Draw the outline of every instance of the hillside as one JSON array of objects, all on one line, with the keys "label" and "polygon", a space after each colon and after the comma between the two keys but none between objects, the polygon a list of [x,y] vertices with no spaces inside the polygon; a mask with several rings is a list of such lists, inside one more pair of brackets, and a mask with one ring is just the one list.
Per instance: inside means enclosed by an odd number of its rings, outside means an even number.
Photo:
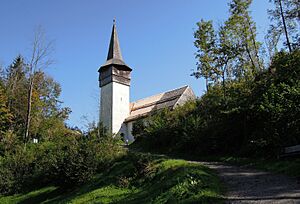
[{"label": "hillside", "polygon": [[112,166],[102,173],[96,175],[91,181],[84,185],[67,191],[63,189],[53,186],[49,186],[38,189],[32,191],[11,196],[6,196],[0,197],[0,203],[166,203],[170,202],[193,203],[218,203],[222,201],[222,190],[220,182],[215,173],[206,167],[196,163],[192,163],[182,160],[170,159],[166,157],[143,154],[130,153],[122,158],[118,159]]}]

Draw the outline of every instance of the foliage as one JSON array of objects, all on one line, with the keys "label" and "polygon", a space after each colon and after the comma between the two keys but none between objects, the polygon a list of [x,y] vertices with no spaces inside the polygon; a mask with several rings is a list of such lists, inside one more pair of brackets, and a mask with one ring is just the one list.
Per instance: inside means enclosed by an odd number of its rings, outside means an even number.
[{"label": "foliage", "polygon": [[[60,85],[42,71],[36,71],[34,75],[35,82],[32,88],[32,94],[31,119],[30,128],[31,138],[37,138],[46,140],[53,135],[62,133],[66,130],[64,122],[68,117],[69,113],[71,112],[69,108],[61,107],[61,103],[59,99],[61,91]],[[27,114],[28,109],[27,105],[28,97],[28,85],[30,81],[30,74],[26,63],[22,56],[17,56],[12,64],[7,68],[5,72],[1,74],[0,81],[0,101],[3,103],[1,111],[5,111],[0,115],[4,117],[9,121],[9,129],[21,138],[24,134]],[[2,124],[7,129],[7,125]]]},{"label": "foliage", "polygon": [[[272,144],[270,148],[275,148],[277,149],[283,146],[288,146],[300,143],[300,131],[299,127],[300,123],[300,109],[299,105],[300,97],[300,85],[299,81],[300,65],[300,51],[297,50],[289,54],[282,52],[275,56],[272,64],[270,67],[272,74],[268,74],[265,78],[260,80],[260,83],[257,83],[255,87],[255,96],[259,96],[258,100],[255,101],[256,106],[254,106],[259,114],[256,118],[264,128],[262,131],[262,136],[264,142],[269,143],[276,143],[276,145]],[[265,136],[270,137],[270,139],[263,138]]]},{"label": "foliage", "polygon": [[[102,169],[123,152],[119,144],[118,139],[107,134],[103,128],[94,126],[84,136],[81,132],[67,128],[64,122],[68,117],[71,109],[61,107],[61,103],[59,100],[61,89],[59,84],[40,70],[33,73],[28,73],[28,68],[22,57],[18,56],[14,61],[0,77],[0,168],[0,194],[10,194],[15,193],[51,183],[63,187],[72,187],[83,183],[91,179],[94,174]],[[23,136],[25,129],[27,111],[28,91],[28,85],[30,81],[30,76],[34,78],[34,83],[32,87],[30,134],[31,138],[38,138],[39,144],[32,143],[24,144]]]},{"label": "foliage", "polygon": [[30,151],[25,151],[23,147],[21,146],[16,146],[13,153],[7,153],[1,158],[0,169],[0,175],[1,180],[0,185],[0,192],[4,194],[21,191],[20,190],[29,186],[31,186],[29,182],[32,178],[33,165],[34,161],[34,152]]},{"label": "foliage", "polygon": [[143,119],[139,119],[135,121],[133,126],[132,133],[132,134],[136,140],[140,135],[140,133],[142,133],[145,128],[145,121]]},{"label": "foliage", "polygon": [[0,140],[2,139],[6,131],[8,131],[9,127],[10,127],[12,120],[12,116],[10,112],[8,107],[7,106],[7,101],[8,103],[7,97],[1,84],[0,82]]},{"label": "foliage", "polygon": [[202,18],[201,21],[197,23],[198,29],[195,31],[194,36],[195,40],[194,45],[198,48],[196,56],[199,62],[197,64],[197,71],[196,71],[191,74],[197,78],[204,77],[206,81],[206,89],[208,90],[209,81],[214,81],[216,76],[213,68],[214,66],[214,50],[216,45],[216,39],[215,32],[213,28],[212,21],[204,21]]},{"label": "foliage", "polygon": [[269,39],[268,43],[271,57],[273,57],[273,53],[277,51],[277,45],[281,37],[284,36],[284,44],[288,49],[290,53],[294,47],[294,49],[299,48],[300,42],[300,36],[299,29],[300,23],[299,11],[300,13],[299,2],[296,0],[268,0],[273,3],[276,8],[268,10],[269,16],[272,22],[268,31],[267,38],[271,39],[271,42]]},{"label": "foliage", "polygon": [[149,118],[145,119],[146,126],[139,132],[139,136],[133,146],[141,146],[142,149],[167,153],[188,154],[201,157],[205,155],[240,155],[253,157],[257,156],[262,157],[277,157],[283,147],[298,144],[300,143],[300,81],[299,77],[300,71],[300,51],[296,50],[290,54],[283,52],[278,53],[274,58],[273,62],[268,71],[263,72],[250,81],[242,80],[234,80],[226,81],[227,93],[225,99],[222,95],[222,86],[217,84],[211,87],[208,92],[195,102],[190,102],[182,106],[177,108],[173,111],[165,110]]},{"label": "foliage", "polygon": [[1,158],[0,163],[0,176],[1,180],[0,185],[0,192],[3,194],[7,194],[16,193],[34,186],[36,187],[48,184],[54,184],[63,187],[72,187],[86,182],[93,177],[96,172],[105,168],[112,161],[123,154],[123,151],[118,142],[118,140],[109,136],[103,137],[97,140],[93,138],[89,138],[75,132],[70,132],[66,135],[57,135],[48,141],[36,144],[28,144],[25,150],[23,143],[14,145],[13,150],[7,151],[5,153]]},{"label": "foliage", "polygon": [[163,157],[146,154],[130,153],[117,160],[105,171],[100,173],[96,177],[86,184],[70,191],[63,191],[53,187],[42,188],[37,191],[13,196],[0,197],[0,203],[13,201],[34,203],[41,203],[47,200],[50,203],[179,203],[187,202],[192,203],[221,203],[222,199],[222,186],[216,174],[209,169],[197,163],[190,163],[183,160],[176,160]]},{"label": "foliage", "polygon": [[17,56],[14,60],[12,64],[8,67],[4,73],[2,73],[1,82],[5,91],[7,100],[6,105],[12,115],[12,120],[10,126],[11,130],[18,134],[22,134],[25,126],[26,110],[27,112],[26,105],[27,92],[26,90],[28,86],[26,76],[26,66],[24,60],[22,56]]},{"label": "foliage", "polygon": [[[21,56],[17,56],[11,65],[7,67],[4,71],[0,70],[0,194],[12,194],[51,184],[62,187],[69,188],[82,184],[88,181],[98,172],[109,166],[111,162],[124,153],[119,138],[108,134],[102,124],[91,126],[89,130],[84,135],[80,130],[68,128],[65,123],[71,111],[70,109],[61,105],[60,97],[61,89],[60,85],[51,77],[41,70],[50,63],[48,56],[48,52],[51,44],[44,45],[42,41],[42,33],[38,33],[33,43],[33,55],[31,60],[27,61]],[[33,143],[33,138],[37,139],[39,143]]]},{"label": "foliage", "polygon": [[196,57],[197,59],[197,70],[192,73],[191,75],[197,78],[203,77],[206,81],[206,87],[208,91],[209,85],[222,83],[224,97],[226,97],[226,80],[252,80],[256,74],[264,69],[263,63],[260,55],[261,51],[261,43],[256,40],[256,26],[250,14],[249,8],[253,0],[233,0],[229,5],[229,17],[224,23],[219,26],[217,32],[215,32],[212,21],[205,21],[202,19],[197,24],[198,28],[194,33],[195,42],[194,43],[197,49]]},{"label": "foliage", "polygon": [[233,0],[229,5],[230,9],[229,10],[230,15],[224,26],[228,31],[227,37],[228,39],[236,50],[237,54],[234,60],[234,69],[233,67],[234,76],[239,77],[246,77],[246,79],[249,77],[253,77],[258,71],[263,69],[261,60],[259,55],[260,49],[260,44],[256,38],[256,26],[250,14],[249,8],[253,0]]}]

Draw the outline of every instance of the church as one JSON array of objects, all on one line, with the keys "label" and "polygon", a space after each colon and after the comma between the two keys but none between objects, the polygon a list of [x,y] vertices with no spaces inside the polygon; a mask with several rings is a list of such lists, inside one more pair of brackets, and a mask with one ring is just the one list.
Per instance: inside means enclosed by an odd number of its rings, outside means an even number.
[{"label": "church", "polygon": [[185,86],[161,93],[133,102],[130,102],[130,84],[132,68],[125,63],[122,57],[116,26],[115,20],[114,20],[107,59],[105,63],[98,69],[99,75],[100,97],[100,120],[110,133],[121,134],[124,138],[125,141],[133,141],[134,139],[132,132],[134,122],[150,115],[161,109],[167,108],[172,109],[179,105],[181,105],[190,100],[194,100],[195,96],[192,90],[189,86]]}]

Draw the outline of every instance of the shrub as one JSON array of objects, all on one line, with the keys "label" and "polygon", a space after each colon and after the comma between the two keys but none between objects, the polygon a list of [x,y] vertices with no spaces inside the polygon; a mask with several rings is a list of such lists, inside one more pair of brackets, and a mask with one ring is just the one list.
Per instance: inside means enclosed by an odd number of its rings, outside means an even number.
[{"label": "shrub", "polygon": [[34,165],[34,152],[30,151],[26,151],[22,146],[16,146],[13,153],[8,153],[1,157],[0,164],[0,180],[1,178],[0,187],[0,192],[6,194],[19,192],[19,191],[27,186],[30,186],[30,181],[33,177]]},{"label": "shrub", "polygon": [[69,133],[69,134],[61,136],[57,135],[50,140],[35,144],[27,144],[26,148],[22,143],[15,146],[13,151],[7,151],[4,156],[0,157],[0,194],[8,194],[17,193],[23,190],[29,190],[33,186],[37,188],[51,183],[63,187],[67,187],[69,188],[86,182],[92,178],[96,172],[102,170],[109,165],[109,163],[119,156],[123,154],[123,150],[119,143],[118,139],[107,135],[103,135],[99,138],[92,137],[91,135],[87,136]]}]

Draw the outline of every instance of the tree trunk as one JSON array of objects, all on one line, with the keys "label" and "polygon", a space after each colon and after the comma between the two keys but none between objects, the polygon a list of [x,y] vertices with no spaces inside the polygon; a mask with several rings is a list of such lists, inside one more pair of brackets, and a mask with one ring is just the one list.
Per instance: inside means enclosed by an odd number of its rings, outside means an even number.
[{"label": "tree trunk", "polygon": [[30,80],[28,93],[27,106],[26,124],[25,131],[24,143],[26,144],[28,140],[29,136],[29,130],[31,118],[31,114],[32,98],[33,82],[34,76],[32,76],[34,75],[30,76]]},{"label": "tree trunk", "polygon": [[292,53],[292,50],[288,35],[286,24],[283,11],[281,0],[277,0],[279,1],[280,11],[280,13],[282,20],[285,34],[286,38],[287,45],[290,53],[291,51]]},{"label": "tree trunk", "polygon": [[34,82],[35,75],[40,69],[45,68],[51,64],[51,60],[47,58],[49,54],[50,54],[52,46],[52,42],[45,44],[44,43],[44,33],[41,27],[38,27],[35,33],[32,50],[32,55],[29,65],[28,63],[29,69],[29,86],[28,91],[27,108],[25,133],[24,137],[24,141],[25,145],[29,138],[29,132],[31,120],[32,99],[32,95]]},{"label": "tree trunk", "polygon": [[205,77],[206,85],[206,90],[208,93],[208,77]]},{"label": "tree trunk", "polygon": [[254,35],[253,28],[252,30],[251,24],[249,18],[247,18],[247,20],[249,27],[251,35],[252,42],[255,50],[255,53],[257,60],[259,70],[262,71],[263,68],[262,67],[260,63],[260,61],[258,53],[258,49],[256,45],[256,41]]},{"label": "tree trunk", "polygon": [[254,61],[252,57],[247,43],[245,43],[246,51],[249,57],[253,67],[254,67],[253,70],[253,75],[255,73],[255,69],[256,67]]},{"label": "tree trunk", "polygon": [[[225,68],[223,72],[222,73],[222,82],[223,90],[223,94],[224,100],[226,96],[226,92],[225,81],[225,72],[226,68]],[[224,66],[226,67],[226,65]]]}]

